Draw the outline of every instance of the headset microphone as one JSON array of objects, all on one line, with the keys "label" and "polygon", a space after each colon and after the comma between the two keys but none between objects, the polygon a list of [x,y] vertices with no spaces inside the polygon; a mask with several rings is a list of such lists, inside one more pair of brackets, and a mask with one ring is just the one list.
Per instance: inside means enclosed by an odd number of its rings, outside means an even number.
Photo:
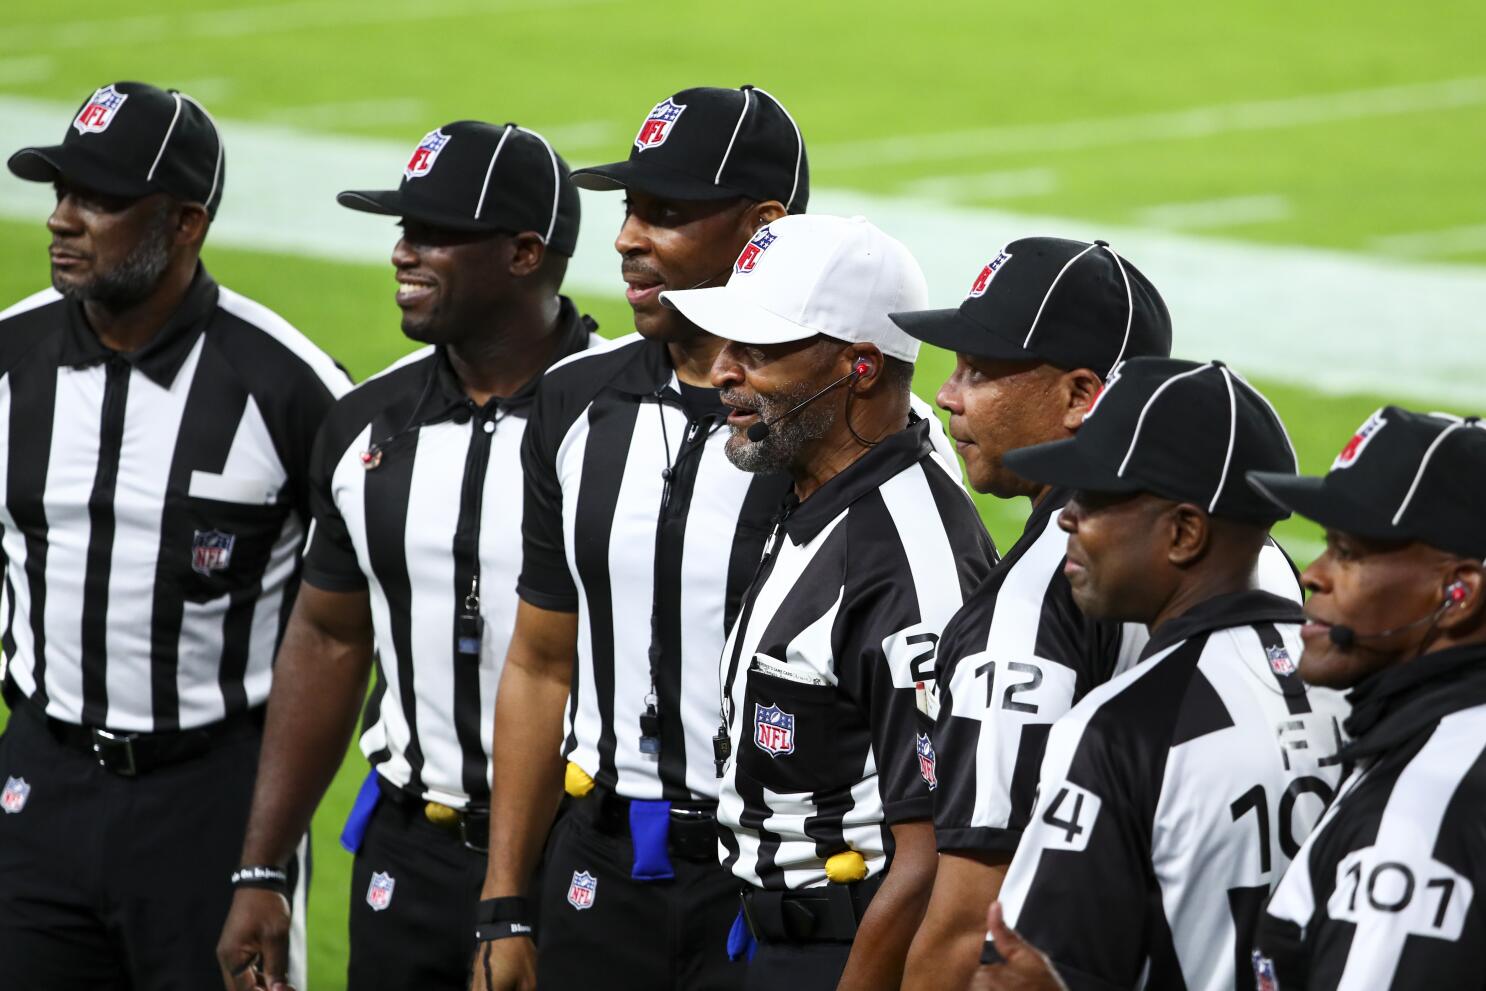
[{"label": "headset microphone", "polygon": [[1382,639],[1424,624],[1436,622],[1450,606],[1464,603],[1468,596],[1468,590],[1463,582],[1454,582],[1445,589],[1446,598],[1431,614],[1404,625],[1381,631],[1369,633],[1358,632],[1354,628],[1340,624],[1331,626],[1328,631],[1328,636],[1333,644],[1345,650],[1354,646],[1358,640]]},{"label": "headset microphone", "polygon": [[746,436],[750,442],[759,442],[768,437],[773,426],[791,417],[826,394],[846,383],[869,373],[872,369],[872,364],[866,358],[859,358],[854,364],[852,371],[822,389],[813,395],[799,403],[771,421],[766,422],[762,418],[747,429]]}]

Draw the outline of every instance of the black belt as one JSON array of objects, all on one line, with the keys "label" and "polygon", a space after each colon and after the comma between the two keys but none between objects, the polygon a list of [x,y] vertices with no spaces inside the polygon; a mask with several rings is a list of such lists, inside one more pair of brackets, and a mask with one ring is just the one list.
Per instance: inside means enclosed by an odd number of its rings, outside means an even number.
[{"label": "black belt", "polygon": [[240,712],[208,725],[188,730],[153,733],[117,732],[62,721],[48,715],[17,688],[12,681],[6,678],[0,691],[12,713],[21,713],[39,724],[61,745],[93,756],[101,767],[121,776],[132,777],[203,756],[216,746],[228,741],[246,738],[262,731],[263,707]]},{"label": "black belt", "polygon": [[[376,780],[383,797],[395,804],[417,814],[429,822],[458,837],[466,848],[479,853],[488,853],[489,812],[486,808],[466,809],[462,810],[431,801],[417,794],[403,790],[378,773]],[[436,819],[430,812],[431,805],[451,814],[447,819],[442,815]]]},{"label": "black belt", "polygon": [[793,890],[745,889],[741,894],[744,916],[755,939],[761,943],[848,942],[854,939],[860,921],[883,880],[880,875],[848,884],[828,884],[824,886]]},{"label": "black belt", "polygon": [[[668,836],[668,850],[670,854],[691,861],[716,862],[718,858],[718,835],[714,807],[710,804],[673,802],[670,810]],[[574,802],[573,807],[586,815],[595,828],[609,835],[627,837],[631,836],[630,815],[630,801],[602,787],[596,787],[589,795]]]}]

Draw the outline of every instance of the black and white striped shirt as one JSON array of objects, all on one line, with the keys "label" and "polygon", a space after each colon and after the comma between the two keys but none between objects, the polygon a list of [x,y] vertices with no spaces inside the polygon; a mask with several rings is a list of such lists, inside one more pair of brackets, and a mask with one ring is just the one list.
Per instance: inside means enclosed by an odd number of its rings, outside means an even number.
[{"label": "black and white striped shirt", "polygon": [[87,325],[80,306],[47,289],[0,313],[0,522],[6,566],[4,647],[10,680],[30,701],[59,720],[118,731],[155,732],[198,727],[262,704],[268,696],[273,656],[292,601],[308,510],[308,464],[313,438],[328,407],[351,383],[333,361],[275,313],[217,284],[200,268],[181,306],[149,345],[128,355],[107,350]]},{"label": "black and white striped shirt", "polygon": [[[938,686],[934,741],[941,764],[941,787],[935,791],[936,839],[940,850],[1013,853],[1028,822],[1050,728],[1092,689],[1134,665],[1150,638],[1144,625],[1090,620],[1078,609],[1063,571],[1067,538],[1057,521],[1072,492],[1053,488],[1035,506],[1019,539],[946,627],[937,660]],[[1301,602],[1297,571],[1282,549],[1271,540],[1259,555],[1259,588]]]},{"label": "black and white striped shirt", "polygon": [[1149,988],[1188,991],[1228,991],[1249,986],[1251,941],[1264,900],[1333,794],[1341,769],[1334,759],[1347,706],[1336,692],[1306,688],[1295,672],[1302,612],[1294,601],[1262,592],[1247,592],[1210,599],[1158,628],[1137,666],[1094,690],[1054,725],[1048,742],[1036,804],[1001,891],[1007,922],[1047,954],[1071,989]]},{"label": "black and white striped shirt", "polygon": [[877,445],[801,503],[788,502],[719,663],[732,750],[718,807],[725,866],[742,880],[762,888],[799,888],[826,883],[826,859],[851,850],[863,856],[870,877],[886,870],[892,851],[891,824],[931,817],[931,793],[937,786],[937,765],[924,710],[939,634],[964,597],[989,571],[996,553],[969,497],[934,455],[929,438],[934,425],[922,420]]},{"label": "black and white striped shirt", "polygon": [[1357,707],[1347,726],[1358,738],[1342,752],[1350,771],[1322,821],[1306,840],[1275,891],[1261,923],[1251,985],[1263,991],[1324,991],[1475,989],[1486,987],[1486,915],[1477,896],[1486,876],[1486,647],[1475,645],[1430,654],[1378,675],[1349,697]]},{"label": "black and white striped shirt", "polygon": [[[369,591],[379,677],[365,716],[361,749],[384,779],[421,797],[457,808],[488,805],[491,739],[496,690],[515,618],[515,586],[521,558],[522,484],[519,452],[539,377],[507,399],[492,399],[482,408],[467,396],[443,350],[427,347],[412,353],[347,394],[331,411],[317,441],[311,471],[314,526],[303,571],[306,583],[331,591]],[[599,343],[594,324],[563,298],[556,357],[563,357]]]},{"label": "black and white striped shirt", "polygon": [[[712,390],[682,389],[663,343],[633,334],[553,366],[540,387],[521,455],[526,487],[520,598],[540,608],[579,612],[579,638],[562,753],[604,787],[632,800],[716,800],[717,786],[711,741],[717,725],[716,660],[760,556],[774,515],[790,485],[787,477],[750,475],[734,467],[724,455],[726,411]],[[660,722],[658,756],[640,752],[640,721],[653,685]],[[936,452],[946,465],[957,464],[941,430],[934,430]],[[915,408],[933,416],[917,399]]]}]

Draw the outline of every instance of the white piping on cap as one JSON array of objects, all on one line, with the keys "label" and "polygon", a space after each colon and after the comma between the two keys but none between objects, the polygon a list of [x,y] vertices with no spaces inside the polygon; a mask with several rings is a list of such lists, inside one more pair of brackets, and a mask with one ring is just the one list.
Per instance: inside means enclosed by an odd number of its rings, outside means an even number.
[{"label": "white piping on cap", "polygon": [[1022,345],[1024,349],[1029,348],[1034,333],[1047,302],[1056,286],[1065,272],[1078,260],[1097,246],[1092,243],[1068,261],[1060,270],[1048,288],[1040,305],[1030,329]]},{"label": "white piping on cap", "polygon": [[[1124,355],[1126,350],[1133,322],[1133,294],[1128,277],[1121,258],[1110,245],[1104,244],[1104,249],[1109,252],[1116,262],[1123,280],[1127,297],[1127,320],[1120,349],[1109,371],[1118,366]],[[1108,370],[1104,376],[1108,377]]]},{"label": "white piping on cap", "polygon": [[516,129],[539,140],[547,151],[552,167],[554,183],[553,199],[549,224],[544,239],[544,243],[550,242],[555,226],[559,207],[561,188],[561,177],[558,157],[547,139],[538,132],[517,126]]},{"label": "white piping on cap", "polygon": [[172,93],[175,103],[175,109],[170,123],[165,134],[153,163],[146,177],[146,181],[153,181],[153,177],[162,158],[165,149],[172,135],[181,112],[181,97],[179,93]]},{"label": "white piping on cap", "polygon": [[714,178],[714,185],[720,185],[721,176],[729,158],[742,125],[746,117],[751,104],[751,94],[749,89],[745,88],[742,92],[744,96],[743,106],[717,171]]},{"label": "white piping on cap", "polygon": [[[1438,435],[1427,449],[1422,459],[1411,484],[1403,500],[1392,519],[1392,525],[1397,526],[1415,494],[1428,464],[1438,448],[1449,435],[1456,430],[1467,426],[1465,420],[1451,416],[1455,421]],[[1431,414],[1435,415],[1448,416],[1448,414]]]},{"label": "white piping on cap", "polygon": [[1224,488],[1231,464],[1236,438],[1237,414],[1236,400],[1232,378],[1226,366],[1216,366],[1222,374],[1227,390],[1230,403],[1230,432],[1223,467],[1218,484],[1208,508],[1209,513],[1215,512],[1216,505]]},{"label": "white piping on cap", "polygon": [[217,139],[218,148],[212,183],[204,205],[210,208],[210,204],[218,189],[220,182],[224,148],[220,130],[210,112],[198,101],[186,94],[180,92],[179,97],[189,102],[199,110],[208,120]]},{"label": "white piping on cap", "polygon": [[1146,415],[1153,404],[1166,389],[1181,379],[1195,375],[1212,368],[1211,364],[1202,366],[1174,376],[1161,384],[1147,400],[1138,417],[1130,444],[1117,472],[1117,477],[1123,477],[1125,471],[1136,447]]},{"label": "white piping on cap", "polygon": [[493,168],[514,126],[507,123],[489,161],[474,215],[475,220],[481,219],[484,203],[487,195],[489,182],[493,173]]},{"label": "white piping on cap", "polygon": [[786,210],[791,210],[794,199],[798,190],[800,174],[803,157],[803,138],[796,122],[785,106],[771,94],[760,88],[754,87],[755,91],[767,97],[776,104],[784,114],[794,130],[797,138],[797,155],[792,188],[788,199],[785,204]]}]

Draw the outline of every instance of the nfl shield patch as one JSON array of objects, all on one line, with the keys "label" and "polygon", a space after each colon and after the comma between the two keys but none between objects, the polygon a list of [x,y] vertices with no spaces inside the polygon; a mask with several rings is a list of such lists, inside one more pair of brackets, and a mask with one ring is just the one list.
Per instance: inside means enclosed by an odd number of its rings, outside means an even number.
[{"label": "nfl shield patch", "polygon": [[597,878],[586,871],[574,871],[566,899],[576,910],[585,910],[593,907],[596,897],[596,890]]},{"label": "nfl shield patch", "polygon": [[412,154],[404,170],[405,179],[412,179],[427,175],[432,169],[437,157],[450,140],[450,136],[437,129],[426,134]]},{"label": "nfl shield patch", "polygon": [[1371,415],[1357,430],[1353,436],[1337,455],[1331,467],[1333,470],[1350,467],[1358,458],[1366,447],[1387,422],[1382,415],[1382,410],[1378,410]]},{"label": "nfl shield patch", "polygon": [[776,705],[764,706],[755,702],[755,726],[754,741],[757,747],[774,757],[791,754],[795,749],[795,718],[793,714],[785,712]]},{"label": "nfl shield patch", "polygon": [[395,885],[395,879],[387,873],[375,871],[372,875],[366,897],[367,904],[375,911],[383,911],[389,907]]},{"label": "nfl shield patch", "polygon": [[0,806],[6,814],[15,814],[21,812],[26,804],[32,787],[23,778],[8,777],[3,790],[0,794]]},{"label": "nfl shield patch", "polygon": [[654,106],[647,116],[634,140],[635,147],[641,152],[662,145],[667,139],[676,122],[684,111],[687,105],[676,104],[668,97]]},{"label": "nfl shield patch", "polygon": [[751,272],[755,267],[762,254],[778,238],[765,226],[757,232],[747,245],[743,249],[735,263],[734,269],[736,273],[745,274]]},{"label": "nfl shield patch", "polygon": [[73,123],[73,127],[81,134],[103,132],[109,127],[128,96],[119,92],[111,84],[97,90],[79,112]]},{"label": "nfl shield patch", "polygon": [[930,735],[921,732],[917,737],[916,747],[921,777],[925,780],[931,792],[937,788],[936,755]]},{"label": "nfl shield patch", "polygon": [[984,266],[974,281],[969,291],[967,298],[977,298],[984,295],[993,279],[1003,265],[1013,256],[1003,249],[995,258]]},{"label": "nfl shield patch", "polygon": [[1285,646],[1280,643],[1275,645],[1266,647],[1266,655],[1270,666],[1275,675],[1284,676],[1293,675],[1297,669]]},{"label": "nfl shield patch", "polygon": [[1262,955],[1260,951],[1256,950],[1252,954],[1252,961],[1255,977],[1256,991],[1279,991],[1280,987],[1275,972],[1274,964],[1272,960]]},{"label": "nfl shield patch", "polygon": [[235,535],[217,530],[196,530],[193,537],[192,552],[192,570],[204,576],[209,576],[212,572],[224,570],[230,565],[232,551],[235,543]]}]

